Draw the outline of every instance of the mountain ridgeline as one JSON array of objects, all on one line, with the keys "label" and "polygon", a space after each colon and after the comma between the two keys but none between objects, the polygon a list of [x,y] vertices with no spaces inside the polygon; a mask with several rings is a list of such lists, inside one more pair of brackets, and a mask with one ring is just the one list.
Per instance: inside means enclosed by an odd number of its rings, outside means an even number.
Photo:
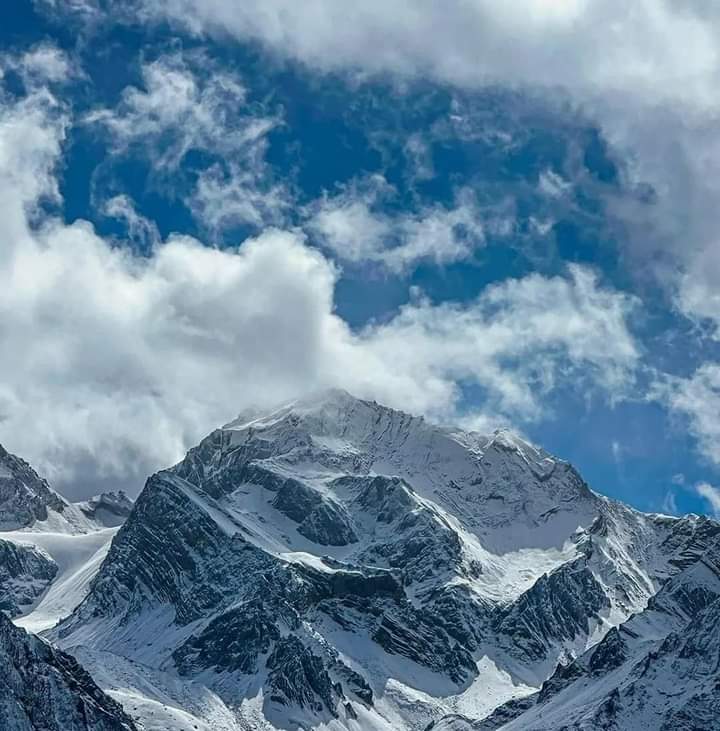
[{"label": "mountain ridgeline", "polygon": [[[131,510],[118,498],[75,507],[85,516],[99,509],[129,513],[71,609],[44,636],[79,659],[106,693],[125,704],[125,712],[146,728],[211,731],[248,729],[509,730],[616,729],[621,731],[710,728],[720,709],[718,617],[720,613],[720,524],[700,516],[677,518],[642,513],[593,492],[573,467],[503,430],[487,436],[442,427],[339,391],[329,391],[265,413],[247,414],[209,435],[178,464],[151,476]],[[22,620],[24,609],[53,577],[38,555],[8,557],[32,578],[21,584],[31,594],[4,609]]]}]

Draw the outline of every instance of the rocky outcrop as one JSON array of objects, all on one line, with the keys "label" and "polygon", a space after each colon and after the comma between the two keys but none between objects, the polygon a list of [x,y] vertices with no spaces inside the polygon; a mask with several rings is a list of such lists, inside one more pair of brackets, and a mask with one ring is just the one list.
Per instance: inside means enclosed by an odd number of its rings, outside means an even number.
[{"label": "rocky outcrop", "polygon": [[14,543],[0,539],[0,611],[11,617],[15,617],[30,607],[44,592],[57,574],[58,568],[53,560],[33,546]]},{"label": "rocky outcrop", "polygon": [[45,642],[15,627],[0,612],[0,663],[4,671],[0,674],[0,728],[15,731],[138,731],[134,723],[123,711],[120,705],[105,695],[78,663],[70,656],[51,647]]},{"label": "rocky outcrop", "polygon": [[45,521],[48,517],[48,509],[62,514],[68,504],[48,486],[47,481],[39,476],[27,462],[8,452],[0,445],[0,530],[13,530],[23,528],[37,521]]},{"label": "rocky outcrop", "polygon": [[85,516],[99,526],[112,527],[122,525],[132,512],[133,502],[124,491],[120,490],[116,492],[105,492],[76,504]]},{"label": "rocky outcrop", "polygon": [[578,637],[585,638],[591,633],[594,621],[599,620],[600,611],[610,609],[610,601],[602,587],[588,567],[584,557],[563,565],[542,577],[510,606],[496,615],[493,622],[493,629],[498,638],[498,644],[527,665],[543,660],[552,649],[570,644]]},{"label": "rocky outcrop", "polygon": [[342,697],[341,687],[333,683],[321,658],[308,649],[298,637],[292,634],[278,641],[272,654],[268,657],[266,665],[268,670],[269,700],[285,706],[292,706],[313,711],[318,714],[328,711],[332,716],[337,715],[335,708]]}]

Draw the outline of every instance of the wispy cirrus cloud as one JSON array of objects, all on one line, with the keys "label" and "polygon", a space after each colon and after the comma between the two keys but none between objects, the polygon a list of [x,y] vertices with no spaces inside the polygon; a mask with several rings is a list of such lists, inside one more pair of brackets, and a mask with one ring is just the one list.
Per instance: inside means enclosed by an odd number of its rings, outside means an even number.
[{"label": "wispy cirrus cloud", "polygon": [[448,207],[438,204],[423,205],[416,211],[387,212],[385,204],[396,193],[382,176],[377,175],[363,181],[355,181],[335,196],[326,195],[308,206],[307,229],[326,247],[342,260],[355,263],[376,263],[395,273],[400,273],[424,260],[441,265],[471,257],[475,249],[484,245],[486,227],[495,230],[502,224],[512,229],[512,219],[508,217],[502,221],[482,212],[471,189],[467,188],[456,192],[454,205]]},{"label": "wispy cirrus cloud", "polygon": [[85,122],[105,129],[109,135],[111,148],[115,155],[136,154],[151,160],[155,176],[163,180],[187,174],[184,164],[190,152],[200,152],[209,156],[196,172],[186,202],[200,223],[213,233],[227,226],[247,224],[257,227],[281,221],[289,203],[288,192],[282,183],[275,180],[265,160],[267,136],[282,121],[262,106],[249,102],[247,89],[237,75],[219,68],[201,54],[175,54],[162,56],[142,66],[143,87],[127,86],[117,107],[97,109],[86,115]]},{"label": "wispy cirrus cloud", "polygon": [[660,376],[655,382],[652,392],[652,397],[660,401],[673,413],[682,418],[682,428],[687,428],[697,442],[700,452],[713,464],[720,465],[720,364],[713,362],[705,362],[687,377]]}]

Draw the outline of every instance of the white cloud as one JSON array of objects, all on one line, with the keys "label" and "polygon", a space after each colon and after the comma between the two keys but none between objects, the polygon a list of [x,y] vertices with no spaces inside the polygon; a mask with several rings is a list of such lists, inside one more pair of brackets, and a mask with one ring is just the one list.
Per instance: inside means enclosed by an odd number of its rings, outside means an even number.
[{"label": "white cloud", "polygon": [[540,175],[538,185],[541,191],[553,198],[562,198],[571,189],[572,184],[553,171],[548,169],[543,171]]},{"label": "white cloud", "polygon": [[[382,74],[428,79],[468,89],[497,84],[565,98],[596,120],[622,168],[623,192],[608,202],[611,220],[621,222],[622,263],[639,282],[659,282],[677,311],[705,328],[716,340],[720,338],[720,254],[716,211],[720,210],[720,97],[716,91],[720,70],[720,15],[715,4],[693,0],[518,0],[510,3],[491,0],[439,3],[428,0],[367,1],[350,5],[327,0],[259,0],[238,4],[229,0],[140,0],[147,17],[170,18],[197,33],[228,33],[240,40],[259,41],[274,53],[298,60],[321,72],[341,69],[362,76]],[[689,378],[675,380],[662,399],[687,419],[703,453],[720,465],[719,366],[710,360]],[[330,212],[325,222],[332,239],[343,240],[346,256],[378,255],[375,241],[385,233],[386,222],[371,217],[359,201]],[[539,183],[546,192],[562,197],[565,181],[545,173]],[[475,120],[458,118],[458,124],[474,127]],[[364,222],[366,227],[361,237],[354,226]],[[538,221],[536,231],[547,230],[547,222]]]},{"label": "white cloud", "polygon": [[40,43],[22,55],[7,55],[3,57],[0,69],[5,70],[11,69],[20,74],[26,84],[33,85],[38,83],[43,84],[47,82],[61,82],[69,79],[79,73],[66,55],[54,46],[44,43]]},{"label": "white cloud", "polygon": [[[653,186],[655,204],[635,206],[625,197],[615,203],[615,214],[626,218],[633,240],[626,258],[640,278],[650,273],[659,278],[676,297],[677,306],[684,314],[720,327],[720,259],[714,214],[720,205],[720,189],[715,172],[720,165],[720,99],[716,91],[720,73],[720,15],[710,2],[658,0],[519,0],[510,3],[488,0],[442,3],[425,0],[368,0],[350,5],[329,0],[252,0],[241,4],[228,0],[137,0],[146,18],[168,18],[198,33],[214,33],[260,42],[277,54],[296,59],[320,71],[338,70],[428,78],[471,89],[498,83],[567,94],[594,116],[627,165],[628,179]],[[561,194],[561,181],[545,176],[541,182]],[[348,215],[361,216],[362,210],[348,210]]]},{"label": "white cloud", "polygon": [[694,488],[697,494],[705,500],[709,505],[713,513],[716,517],[720,517],[720,489],[704,482],[697,484]]},{"label": "white cloud", "polygon": [[212,153],[215,157],[209,166],[200,170],[195,187],[187,199],[188,207],[211,232],[233,224],[261,225],[280,221],[288,203],[286,189],[272,180],[265,159],[268,134],[281,120],[248,103],[246,90],[238,76],[216,68],[202,56],[165,55],[142,67],[143,88],[127,87],[117,108],[96,110],[87,116],[86,123],[102,125],[111,133],[112,148],[116,154],[124,154],[129,150],[140,151],[152,160],[155,176],[176,176],[188,152],[193,150]]},{"label": "white cloud", "polygon": [[246,90],[239,80],[227,73],[212,71],[206,81],[200,80],[180,55],[162,57],[142,67],[143,88],[127,87],[122,94],[122,101],[117,109],[100,109],[88,115],[87,122],[104,124],[112,133],[115,149],[120,151],[134,143],[145,146],[157,165],[176,170],[190,149],[232,151],[262,137],[272,123],[263,119],[242,119],[242,124],[234,124],[233,116],[243,111],[246,105]]},{"label": "white cloud", "polygon": [[577,88],[636,92],[639,88],[663,99],[697,99],[715,105],[715,82],[719,63],[716,44],[719,17],[705,6],[690,2],[675,3],[664,0],[637,0],[631,4],[617,0],[517,0],[511,3],[477,0],[439,4],[430,0],[373,0],[349,5],[327,0],[311,0],[301,4],[288,0],[253,0],[239,4],[230,0],[140,0],[147,16],[171,18],[197,32],[231,33],[241,40],[258,40],[281,55],[293,57],[322,70],[345,69],[430,76],[438,80],[466,86],[497,82],[561,85]]},{"label": "white cloud", "polygon": [[[548,278],[534,274],[518,280],[509,280],[487,288],[475,302],[462,306],[451,303],[435,305],[421,299],[404,307],[396,318],[387,324],[362,334],[365,347],[382,362],[405,374],[412,374],[412,383],[423,390],[412,399],[421,410],[431,409],[434,401],[447,402],[457,383],[477,383],[489,391],[488,406],[492,411],[532,418],[541,416],[541,396],[555,386],[558,376],[580,383],[582,373],[618,397],[632,379],[632,370],[640,355],[625,323],[636,303],[626,295],[602,289],[591,271],[574,265],[568,278]],[[389,393],[404,397],[400,382]]]},{"label": "white cloud", "polygon": [[676,496],[672,489],[667,491],[663,500],[661,507],[662,513],[673,516],[679,514],[677,503]]},{"label": "white cloud", "polygon": [[264,162],[256,155],[254,164],[248,164],[247,159],[241,163],[226,161],[225,166],[215,165],[203,171],[199,174],[195,191],[188,201],[190,207],[197,219],[212,231],[218,231],[224,228],[239,224],[249,224],[259,227],[265,224],[281,222],[290,205],[290,201],[286,188],[281,184],[264,181]]},{"label": "white cloud", "polygon": [[123,193],[114,196],[106,201],[102,210],[105,216],[124,221],[126,226],[128,239],[139,247],[140,251],[149,251],[159,244],[161,238],[156,224],[138,213],[131,198]]},{"label": "white cloud", "polygon": [[147,258],[100,238],[87,221],[68,225],[53,217],[37,217],[39,197],[58,194],[53,170],[60,161],[68,117],[49,91],[36,89],[24,101],[0,103],[0,402],[0,440],[61,481],[76,481],[75,492],[96,490],[99,479],[134,480],[136,490],[145,474],[178,458],[184,449],[250,402],[281,400],[312,388],[335,385],[437,418],[454,416],[460,383],[479,384],[487,393],[488,410],[528,418],[540,416],[543,397],[561,374],[587,387],[596,384],[615,394],[629,384],[639,354],[626,324],[635,302],[623,294],[604,289],[590,271],[574,266],[566,278],[535,275],[490,287],[474,303],[435,305],[421,298],[411,301],[391,320],[354,333],[334,311],[335,266],[297,234],[272,228],[233,251],[210,248],[179,234],[155,245]]},{"label": "white cloud", "polygon": [[720,364],[709,362],[703,364],[688,378],[666,377],[656,383],[654,389],[654,398],[662,402],[671,410],[685,419],[690,432],[697,441],[702,454],[715,464],[720,465]]},{"label": "white cloud", "polygon": [[[427,205],[414,214],[406,211],[395,215],[385,212],[383,205],[394,191],[381,176],[374,176],[362,184],[351,185],[338,195],[321,199],[310,206],[310,218],[306,226],[323,245],[348,262],[377,262],[393,272],[399,273],[423,260],[444,264],[468,258],[474,250],[484,244],[484,227],[483,216],[470,189],[463,189],[457,192],[455,204],[450,209],[440,205]],[[489,221],[495,228],[499,227],[497,221]]]}]

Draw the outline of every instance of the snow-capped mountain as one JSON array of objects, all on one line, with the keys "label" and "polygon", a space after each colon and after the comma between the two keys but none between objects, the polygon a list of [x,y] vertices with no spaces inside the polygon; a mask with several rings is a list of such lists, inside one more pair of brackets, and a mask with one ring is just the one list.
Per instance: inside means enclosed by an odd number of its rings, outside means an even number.
[{"label": "snow-capped mountain", "polygon": [[44,522],[54,518],[60,518],[66,510],[67,502],[48,486],[46,479],[40,478],[27,462],[8,452],[0,444],[0,530],[10,530],[26,528],[37,522]]},{"label": "snow-capped mountain", "polygon": [[129,516],[133,506],[133,502],[124,491],[120,490],[116,492],[105,492],[92,497],[85,501],[75,503],[76,507],[85,515],[87,519],[93,522],[99,527],[116,527],[122,524]]},{"label": "snow-capped mountain", "polygon": [[[150,729],[250,729],[297,728],[380,729],[464,728],[494,713],[493,727],[552,729],[556,727],[524,725],[519,712],[556,702],[558,710],[578,694],[565,681],[568,668],[584,668],[593,652],[612,647],[620,633],[642,618],[654,628],[652,611],[682,612],[683,586],[702,586],[702,601],[710,602],[716,587],[707,554],[718,541],[719,524],[696,516],[680,519],[643,514],[594,493],[570,465],[503,431],[486,436],[445,428],[336,390],[283,406],[269,413],[248,414],[209,435],[177,465],[150,477],[78,607],[47,636],[76,655],[104,688]],[[592,691],[599,698],[622,681],[608,669],[581,682],[605,682]],[[648,649],[634,644],[622,657]]]},{"label": "snow-capped mountain", "polygon": [[[103,692],[74,658],[11,623],[10,618],[37,629],[45,629],[71,612],[84,596],[83,587],[95,573],[115,531],[104,527],[104,517],[69,502],[57,493],[23,460],[0,447],[0,663],[4,671],[0,675],[0,728],[10,731],[135,731],[137,727],[120,705]],[[90,504],[115,504],[115,496],[106,496]],[[87,554],[99,553],[95,564],[86,565]]]}]

